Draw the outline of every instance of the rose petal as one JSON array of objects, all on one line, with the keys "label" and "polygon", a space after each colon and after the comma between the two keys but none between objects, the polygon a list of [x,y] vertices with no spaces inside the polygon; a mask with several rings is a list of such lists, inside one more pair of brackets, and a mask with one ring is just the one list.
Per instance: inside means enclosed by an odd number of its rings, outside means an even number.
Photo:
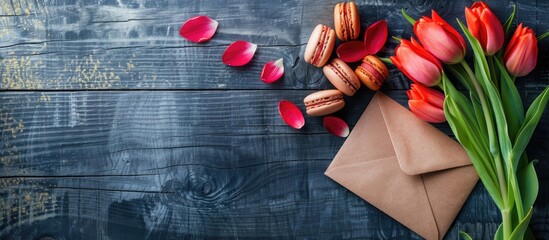
[{"label": "rose petal", "polygon": [[218,22],[212,19],[207,16],[197,16],[187,20],[180,29],[180,35],[185,38],[191,41],[199,43],[204,42],[210,40],[215,33],[218,26]]},{"label": "rose petal", "polygon": [[337,117],[331,116],[325,116],[323,120],[324,128],[325,126],[326,130],[336,136],[346,138],[349,134],[349,128],[345,121]]},{"label": "rose petal", "polygon": [[242,66],[248,63],[253,57],[258,46],[249,42],[240,40],[241,41],[236,41],[229,45],[225,51],[222,56],[222,60],[224,64],[231,66]]},{"label": "rose petal", "polygon": [[280,100],[279,103],[279,114],[286,124],[296,129],[300,129],[304,126],[305,122],[303,115],[301,111],[296,105],[289,101],[285,100]]},{"label": "rose petal", "polygon": [[273,83],[282,77],[284,71],[283,58],[280,58],[279,60],[267,62],[264,66],[261,75],[261,80],[266,83],[268,84]]},{"label": "rose petal", "polygon": [[350,41],[342,44],[338,47],[336,51],[339,58],[345,62],[349,63],[350,62],[356,62],[362,60],[367,54],[366,50],[362,41]]},{"label": "rose petal", "polygon": [[364,44],[367,54],[373,55],[377,53],[384,45],[387,39],[388,33],[387,23],[385,20],[381,20],[375,23],[374,23],[367,28],[364,38]]}]

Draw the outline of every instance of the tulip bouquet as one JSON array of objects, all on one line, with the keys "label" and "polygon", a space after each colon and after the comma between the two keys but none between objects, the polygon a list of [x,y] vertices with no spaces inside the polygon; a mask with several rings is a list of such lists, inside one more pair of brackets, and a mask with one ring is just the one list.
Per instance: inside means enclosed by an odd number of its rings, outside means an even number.
[{"label": "tulip bouquet", "polygon": [[[433,10],[432,17],[424,16],[416,21],[403,11],[404,17],[413,24],[414,33],[419,41],[413,38],[409,40],[401,39],[391,58],[392,63],[414,82],[408,92],[410,110],[421,119],[432,122],[442,122],[446,119],[457,139],[465,149],[487,191],[501,212],[502,222],[495,234],[494,239],[530,239],[534,236],[528,228],[539,186],[534,166],[536,160],[530,161],[525,153],[525,149],[539,121],[549,99],[549,87],[546,87],[525,112],[521,98],[514,83],[516,77],[524,76],[533,70],[536,64],[538,51],[537,41],[547,36],[547,33],[536,38],[532,29],[519,24],[512,36],[508,37],[514,17],[515,10],[503,25],[485,2],[476,2],[470,7],[465,8],[466,25],[458,19],[458,23],[473,51],[473,68],[465,61],[466,43],[462,36]],[[451,74],[467,92],[459,91],[449,79],[447,73]],[[465,239],[472,239],[468,234],[461,231],[460,235]],[[437,90],[429,87],[439,87],[444,93]]]}]

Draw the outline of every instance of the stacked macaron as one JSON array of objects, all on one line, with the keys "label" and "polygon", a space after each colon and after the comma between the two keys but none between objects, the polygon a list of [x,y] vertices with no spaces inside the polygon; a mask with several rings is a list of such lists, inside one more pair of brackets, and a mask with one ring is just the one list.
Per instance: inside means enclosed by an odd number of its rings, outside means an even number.
[{"label": "stacked macaron", "polygon": [[336,40],[336,36],[340,41],[350,41],[358,38],[360,34],[360,18],[357,6],[354,2],[344,2],[336,4],[334,11],[334,20],[335,30],[325,25],[321,24],[317,25],[311,34],[304,53],[304,60],[316,67],[322,67],[325,76],[337,90],[326,90],[313,93],[308,96],[304,99],[307,114],[314,116],[320,116],[333,113],[343,108],[345,104],[343,94],[349,96],[353,96],[360,87],[361,82],[370,89],[375,91],[379,90],[382,84],[388,77],[389,73],[387,68],[383,62],[373,55],[369,55],[363,58],[361,63],[354,72],[351,67],[339,58],[335,58],[329,61],[333,51]]}]

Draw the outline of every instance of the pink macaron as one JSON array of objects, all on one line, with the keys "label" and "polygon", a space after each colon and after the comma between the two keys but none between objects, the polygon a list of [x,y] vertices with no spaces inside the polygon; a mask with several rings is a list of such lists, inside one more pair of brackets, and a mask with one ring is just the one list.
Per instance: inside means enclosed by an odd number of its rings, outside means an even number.
[{"label": "pink macaron", "polygon": [[303,99],[306,109],[306,113],[311,116],[321,116],[333,113],[341,109],[345,106],[345,102],[343,97],[343,93],[341,91],[334,89],[324,90],[312,93]]},{"label": "pink macaron", "polygon": [[323,67],[329,59],[331,55],[334,48],[335,41],[336,35],[334,30],[325,25],[319,24],[315,28],[311,34],[306,47],[304,54],[304,60],[309,63],[317,67]]},{"label": "pink macaron", "polygon": [[347,64],[338,58],[335,58],[323,67],[323,71],[325,75],[332,84],[339,90],[348,96],[353,96],[360,86],[360,82],[355,73]]},{"label": "pink macaron", "polygon": [[362,82],[365,85],[370,89],[374,91],[379,90],[384,81],[388,78],[389,72],[385,64],[378,58],[372,55],[367,55],[369,56],[364,57],[361,64],[356,68],[355,72],[357,76]]}]

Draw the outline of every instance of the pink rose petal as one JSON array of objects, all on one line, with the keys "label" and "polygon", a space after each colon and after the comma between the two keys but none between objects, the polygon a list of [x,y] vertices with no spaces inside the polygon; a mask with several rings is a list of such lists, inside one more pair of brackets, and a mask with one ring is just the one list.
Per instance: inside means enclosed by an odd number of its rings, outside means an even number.
[{"label": "pink rose petal", "polygon": [[250,62],[254,55],[257,48],[257,45],[251,43],[246,41],[240,40],[241,41],[236,41],[229,45],[223,54],[222,59],[223,63],[230,66],[242,66]]},{"label": "pink rose petal", "polygon": [[286,124],[296,129],[300,129],[304,126],[305,122],[303,115],[301,111],[296,105],[289,101],[285,100],[280,100],[279,103],[279,114]]},{"label": "pink rose petal", "polygon": [[212,19],[207,16],[197,16],[187,20],[180,29],[180,35],[185,38],[191,41],[199,43],[204,42],[210,40],[215,33],[218,26],[218,22]]},{"label": "pink rose petal", "polygon": [[388,30],[387,23],[384,19],[374,23],[367,28],[364,38],[364,45],[368,54],[373,55],[377,53],[384,45],[387,39],[388,34]]},{"label": "pink rose petal", "polygon": [[362,60],[367,54],[366,50],[362,41],[350,41],[342,44],[338,47],[336,51],[339,58],[343,61],[348,63],[351,62],[356,62]]},{"label": "pink rose petal", "polygon": [[277,80],[281,78],[284,72],[283,58],[280,58],[279,60],[267,62],[264,66],[261,75],[261,80],[266,83],[269,84],[276,82]]},{"label": "pink rose petal", "polygon": [[323,123],[326,130],[336,136],[346,138],[349,134],[349,128],[345,121],[337,117],[331,116],[327,116],[323,118]]}]

